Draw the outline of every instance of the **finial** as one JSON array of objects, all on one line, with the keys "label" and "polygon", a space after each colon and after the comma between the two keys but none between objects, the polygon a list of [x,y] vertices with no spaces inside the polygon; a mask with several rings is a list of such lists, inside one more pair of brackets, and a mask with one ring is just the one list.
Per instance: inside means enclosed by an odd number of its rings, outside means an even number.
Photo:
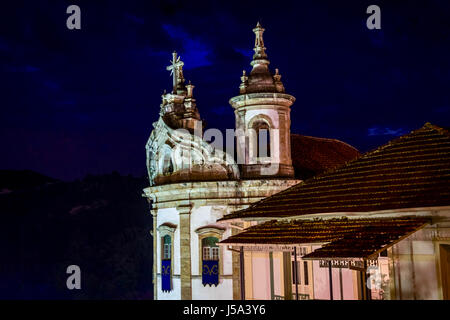
[{"label": "finial", "polygon": [[243,70],[243,75],[239,78],[241,79],[241,83],[239,89],[240,87],[240,94],[244,94],[248,85],[248,77],[246,76],[246,72],[247,71]]},{"label": "finial", "polygon": [[241,77],[241,81],[242,83],[246,83],[248,79],[247,75],[246,77],[246,72],[247,71],[243,70],[243,75]]},{"label": "finial", "polygon": [[277,67],[275,70],[275,75],[273,75],[274,83],[278,92],[280,92],[284,93],[285,91],[285,89],[283,83],[281,81],[281,76]]},{"label": "finial", "polygon": [[186,84],[187,92],[187,96],[188,98],[192,98],[193,96],[193,89],[195,86],[191,84],[191,83],[190,79],[187,86]]},{"label": "finial", "polygon": [[270,63],[267,59],[267,55],[265,52],[266,49],[264,45],[263,34],[264,30],[266,29],[262,28],[260,23],[258,22],[256,26],[253,30],[255,34],[255,40],[253,60],[251,64],[253,66],[256,64],[263,64],[267,65]]},{"label": "finial", "polygon": [[161,96],[162,100],[162,105],[160,106],[163,106],[167,104],[167,100],[166,91],[165,89],[163,93]]},{"label": "finial", "polygon": [[275,81],[276,82],[280,82],[281,78],[281,75],[279,74],[279,70],[277,67],[275,70],[275,75],[273,77]]}]

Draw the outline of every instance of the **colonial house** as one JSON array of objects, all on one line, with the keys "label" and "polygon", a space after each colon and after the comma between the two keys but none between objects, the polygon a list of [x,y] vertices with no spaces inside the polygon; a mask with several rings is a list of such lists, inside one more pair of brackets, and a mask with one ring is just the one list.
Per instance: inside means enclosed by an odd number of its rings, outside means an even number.
[{"label": "colonial house", "polygon": [[[278,68],[271,72],[263,38],[264,30],[259,23],[253,30],[255,37],[254,53],[250,73],[243,72],[238,95],[229,100],[235,115],[236,140],[230,144],[237,147],[234,153],[207,142],[206,136],[208,131],[202,122],[191,82],[186,83],[183,71],[183,62],[175,52],[168,70],[173,76],[172,90],[162,95],[158,120],[155,124],[146,147],[149,187],[144,189],[144,195],[151,204],[153,219],[153,278],[155,299],[244,299],[242,256],[244,252],[231,246],[218,245],[223,240],[233,241],[233,237],[253,222],[234,223],[218,221],[226,216],[232,216],[234,212],[248,208],[252,204],[300,183],[305,179],[340,166],[360,155],[356,149],[341,141],[300,135],[290,133],[290,112],[296,98],[286,93]],[[258,285],[253,279],[251,284],[246,283],[247,297],[259,297],[256,293],[252,296],[247,286]],[[251,273],[247,273],[246,279],[254,278]],[[251,265],[247,261],[245,269]]]},{"label": "colonial house", "polygon": [[241,259],[240,270],[242,285],[241,298],[249,299],[450,299],[450,131],[428,123],[421,128],[394,140],[335,169],[321,174],[255,203],[247,208],[227,215],[218,221],[247,228],[238,234],[229,237],[219,243],[220,247],[240,252]]}]

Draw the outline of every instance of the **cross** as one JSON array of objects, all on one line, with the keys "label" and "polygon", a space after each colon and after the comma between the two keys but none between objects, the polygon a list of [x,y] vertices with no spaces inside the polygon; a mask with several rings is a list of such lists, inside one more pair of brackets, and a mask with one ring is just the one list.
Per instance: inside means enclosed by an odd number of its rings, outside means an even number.
[{"label": "cross", "polygon": [[171,62],[171,65],[166,67],[167,71],[171,71],[170,75],[173,75],[173,91],[176,92],[177,83],[180,70],[181,70],[181,68],[184,64],[185,63],[179,59],[182,57],[177,57],[177,53],[174,51],[172,55],[173,55],[173,60],[169,61]]}]

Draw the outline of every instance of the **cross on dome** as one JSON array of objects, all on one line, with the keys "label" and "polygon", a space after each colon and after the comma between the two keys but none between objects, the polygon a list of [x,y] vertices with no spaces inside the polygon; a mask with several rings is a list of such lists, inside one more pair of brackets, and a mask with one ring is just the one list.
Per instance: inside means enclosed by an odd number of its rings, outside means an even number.
[{"label": "cross on dome", "polygon": [[177,55],[176,51],[175,50],[172,54],[173,58],[170,62],[172,64],[166,67],[166,71],[171,71],[170,75],[174,76],[173,77],[173,92],[176,93],[178,82],[178,81],[183,79],[182,66],[183,68],[184,63],[185,62],[181,61],[181,57]]}]

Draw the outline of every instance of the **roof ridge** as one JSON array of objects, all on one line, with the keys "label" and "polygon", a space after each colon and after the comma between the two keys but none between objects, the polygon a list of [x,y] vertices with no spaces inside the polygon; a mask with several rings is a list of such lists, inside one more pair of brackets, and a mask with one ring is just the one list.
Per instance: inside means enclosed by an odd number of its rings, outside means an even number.
[{"label": "roof ridge", "polygon": [[291,133],[291,135],[301,136],[314,139],[317,140],[322,140],[336,142],[341,143],[360,153],[360,151],[356,148],[348,143],[339,139],[333,138],[319,137],[307,135],[296,133]]},{"label": "roof ridge", "polygon": [[[409,137],[414,134],[424,131],[426,131],[426,129],[431,129],[437,131],[442,134],[441,130],[445,130],[445,129],[427,122],[422,126],[422,127],[411,131],[408,133],[393,139],[382,145],[378,147],[363,154],[360,158],[364,158],[369,156],[377,152],[379,152],[396,143]],[[449,135],[448,131],[446,134]]]},{"label": "roof ridge", "polygon": [[301,184],[309,183],[316,180],[320,177],[348,166],[353,162],[357,161],[360,159],[369,157],[375,153],[380,152],[390,146],[391,146],[401,140],[403,140],[418,132],[426,131],[424,130],[429,129],[435,130],[441,133],[440,130],[446,131],[446,134],[450,136],[450,133],[446,130],[438,126],[432,124],[427,121],[421,128],[413,130],[408,133],[389,141],[386,143],[357,157],[356,158],[346,162],[344,164],[337,168],[327,170],[322,173],[310,178],[299,184],[293,186],[293,187],[297,186]]},{"label": "roof ridge", "polygon": [[433,124],[429,122],[426,122],[422,128],[426,127],[431,129],[435,130],[444,135],[446,135],[450,136],[450,131],[447,129]]},{"label": "roof ridge", "polygon": [[313,183],[324,176],[340,170],[347,167],[360,159],[369,157],[376,153],[380,152],[389,147],[417,133],[424,132],[431,130],[435,131],[441,135],[445,135],[450,137],[449,131],[436,125],[427,122],[420,128],[412,131],[407,134],[401,136],[396,138],[373,150],[367,152],[351,160],[346,162],[342,165],[337,168],[327,170],[320,174],[314,176],[299,183],[281,191],[263,199],[252,204],[248,208],[236,211],[232,214],[244,213],[261,204],[276,196],[282,195],[293,190],[303,187],[305,185]]}]

